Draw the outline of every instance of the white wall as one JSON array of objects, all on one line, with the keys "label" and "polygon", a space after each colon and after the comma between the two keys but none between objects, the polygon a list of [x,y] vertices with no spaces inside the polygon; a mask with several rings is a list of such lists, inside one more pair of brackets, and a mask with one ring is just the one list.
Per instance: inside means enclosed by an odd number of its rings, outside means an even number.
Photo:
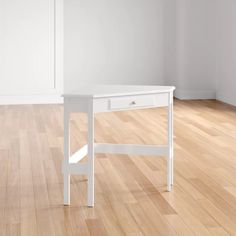
[{"label": "white wall", "polygon": [[65,32],[64,41],[64,81],[65,91],[71,91],[81,84],[88,83],[103,84],[164,84],[163,71],[163,9],[162,0],[82,0],[67,0],[64,4],[64,28]]},{"label": "white wall", "polygon": [[[60,60],[58,53],[59,43],[55,34],[55,27],[60,25],[59,22],[55,23],[56,18],[62,15],[61,0],[56,0],[56,6],[54,0],[29,0],[12,0],[10,1],[0,1],[0,84],[0,104],[42,103],[49,102],[57,102],[61,100],[60,96],[62,85],[62,78],[59,67],[61,67]],[[57,37],[61,30],[57,27],[56,31]],[[57,60],[54,59],[56,54]],[[55,10],[57,13],[55,17]]]},{"label": "white wall", "polygon": [[[65,70],[64,76],[65,90],[71,90],[84,83],[135,84],[160,84],[173,85],[177,87],[176,96],[180,98],[215,98],[236,105],[236,30],[235,26],[236,18],[236,0],[98,0],[66,0],[64,8],[64,23],[65,35],[64,48],[65,58],[64,62]],[[57,0],[54,6],[54,0],[32,1],[23,0],[20,4],[15,0],[10,1],[0,1],[0,104],[19,103],[33,103],[57,101],[62,89],[61,39],[62,9],[62,0]]]}]

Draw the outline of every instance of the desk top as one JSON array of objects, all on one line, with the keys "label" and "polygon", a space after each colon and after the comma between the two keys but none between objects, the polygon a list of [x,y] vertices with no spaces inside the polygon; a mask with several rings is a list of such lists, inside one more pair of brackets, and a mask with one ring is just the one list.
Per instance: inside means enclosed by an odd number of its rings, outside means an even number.
[{"label": "desk top", "polygon": [[97,98],[108,97],[119,96],[138,95],[146,94],[163,93],[170,92],[174,91],[175,87],[173,86],[152,86],[134,85],[136,86],[130,85],[85,85],[80,87],[76,90],[69,93],[62,94],[64,95],[62,96],[66,98],[73,97],[90,97]]}]

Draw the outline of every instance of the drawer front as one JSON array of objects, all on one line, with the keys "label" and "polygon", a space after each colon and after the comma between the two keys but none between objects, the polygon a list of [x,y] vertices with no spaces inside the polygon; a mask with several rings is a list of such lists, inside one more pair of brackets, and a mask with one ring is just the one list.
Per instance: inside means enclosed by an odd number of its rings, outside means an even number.
[{"label": "drawer front", "polygon": [[123,110],[143,108],[158,107],[163,107],[168,106],[168,93],[163,93],[161,94],[156,94],[138,95],[130,96],[118,97],[100,98],[94,99],[94,111],[95,113],[100,112],[109,112]]},{"label": "drawer front", "polygon": [[154,106],[154,95],[146,95],[142,96],[130,96],[119,98],[110,98],[109,101],[109,109],[112,110],[127,109],[143,107],[150,107]]}]

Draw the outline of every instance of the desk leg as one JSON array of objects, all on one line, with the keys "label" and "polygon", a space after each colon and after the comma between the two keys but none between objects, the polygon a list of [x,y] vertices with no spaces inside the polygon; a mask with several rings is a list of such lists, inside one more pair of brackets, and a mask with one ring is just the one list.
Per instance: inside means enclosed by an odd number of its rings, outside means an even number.
[{"label": "desk leg", "polygon": [[88,115],[88,205],[89,207],[93,207],[94,205],[94,115],[93,106],[93,102],[92,98],[89,102]]},{"label": "desk leg", "polygon": [[70,118],[69,112],[66,111],[65,106],[64,109],[64,205],[70,205],[70,174],[68,169],[69,165],[70,147]]},{"label": "desk leg", "polygon": [[173,171],[174,173],[173,168],[174,164],[173,159],[173,93],[169,93],[169,98],[168,115],[168,152],[167,169],[167,190],[170,191],[171,191],[173,183]]}]

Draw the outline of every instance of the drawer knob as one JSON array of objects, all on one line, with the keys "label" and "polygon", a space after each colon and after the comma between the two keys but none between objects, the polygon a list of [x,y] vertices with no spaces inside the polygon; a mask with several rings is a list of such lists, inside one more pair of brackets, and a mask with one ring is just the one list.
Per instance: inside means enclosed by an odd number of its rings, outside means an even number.
[{"label": "drawer knob", "polygon": [[132,100],[131,105],[136,105],[136,103],[137,102],[133,101]]}]

